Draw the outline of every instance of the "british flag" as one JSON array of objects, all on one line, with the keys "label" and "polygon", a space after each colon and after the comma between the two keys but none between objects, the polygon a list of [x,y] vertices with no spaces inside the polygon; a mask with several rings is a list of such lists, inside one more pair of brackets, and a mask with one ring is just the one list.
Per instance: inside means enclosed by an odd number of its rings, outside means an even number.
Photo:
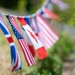
[{"label": "british flag", "polygon": [[22,33],[19,27],[18,26],[17,22],[16,21],[13,16],[9,17],[8,15],[7,17],[8,19],[14,33],[21,47],[24,54],[24,56],[29,67],[30,66],[37,64],[36,63],[31,53],[27,44],[22,35]]},{"label": "british flag", "polygon": [[14,72],[12,71],[17,71],[21,69],[22,67],[22,63],[18,52],[15,44],[14,43],[13,39],[6,25],[7,25],[3,18],[3,17],[0,13],[0,27],[1,29],[8,41],[10,46],[11,60],[11,71]]}]

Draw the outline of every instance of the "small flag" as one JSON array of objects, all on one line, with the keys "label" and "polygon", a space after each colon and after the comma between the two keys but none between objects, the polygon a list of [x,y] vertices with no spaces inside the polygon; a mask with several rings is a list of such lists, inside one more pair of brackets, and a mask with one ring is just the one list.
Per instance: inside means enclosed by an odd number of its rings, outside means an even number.
[{"label": "small flag", "polygon": [[58,14],[56,14],[51,10],[47,9],[49,8],[43,7],[37,11],[36,14],[41,14],[44,18],[53,19],[59,20],[59,16],[56,15]]},{"label": "small flag", "polygon": [[9,17],[8,15],[7,17],[8,19],[14,33],[21,47],[24,54],[24,56],[29,67],[30,66],[37,64],[36,63],[32,55],[26,42],[23,37],[20,29],[19,28],[17,23],[16,22],[16,21],[13,16]]},{"label": "small flag", "polygon": [[[44,19],[41,15],[37,15],[36,17],[36,21],[33,22],[37,22],[32,24],[33,26],[34,24],[33,28],[35,26],[36,27],[35,30],[37,31],[38,35],[38,37],[43,44],[46,49],[48,49],[54,45],[54,42],[55,44],[58,39],[59,39],[58,35],[50,26]],[[37,24],[37,28],[36,26]]]},{"label": "small flag", "polygon": [[10,47],[11,59],[11,70],[12,72],[15,71],[21,70],[22,66],[22,63],[18,52],[15,44],[14,43],[13,39],[6,25],[7,25],[3,18],[1,14],[0,15],[0,27],[2,30],[2,31],[7,39],[9,43]]},{"label": "small flag", "polygon": [[59,18],[55,13],[51,11],[46,8],[45,8],[41,11],[43,11],[45,15],[47,15],[49,19],[55,19],[59,20]]},{"label": "small flag", "polygon": [[25,36],[29,37],[27,39],[31,41],[33,45],[38,56],[40,60],[46,58],[47,57],[47,53],[43,45],[36,36],[33,32],[32,30],[23,18],[18,18],[18,19],[22,26]]}]

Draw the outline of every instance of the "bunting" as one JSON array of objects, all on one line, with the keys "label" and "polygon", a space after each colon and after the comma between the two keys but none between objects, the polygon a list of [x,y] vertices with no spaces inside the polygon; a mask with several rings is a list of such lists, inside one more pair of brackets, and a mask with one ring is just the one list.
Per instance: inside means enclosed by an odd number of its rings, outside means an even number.
[{"label": "bunting", "polygon": [[[35,60],[34,59],[34,55],[35,57],[37,53],[39,59],[41,60],[47,57],[48,55],[46,51],[46,49],[48,49],[52,47],[56,42],[59,38],[58,34],[55,32],[45,20],[44,18],[53,19],[59,20],[60,19],[58,15],[57,17],[57,14],[54,13],[52,9],[53,9],[51,5],[52,3],[56,4],[59,8],[59,9],[63,11],[64,9],[65,11],[67,7],[68,9],[68,5],[65,3],[61,1],[63,0],[45,0],[44,4],[42,6],[39,10],[35,11],[37,12],[33,14],[28,16],[18,16],[12,15],[1,13],[0,16],[0,28],[4,34],[9,43],[10,47],[11,59],[11,70],[12,72],[15,71],[21,70],[22,66],[22,63],[18,52],[15,44],[11,35],[7,26],[6,21],[5,22],[2,15],[5,15],[7,18],[14,33],[23,52],[24,56],[28,66],[32,66],[36,64]],[[21,26],[23,33],[21,31],[19,27],[18,26],[17,21],[16,23],[15,17],[17,18],[21,25]],[[24,32],[24,37],[23,35]]]},{"label": "bunting", "polygon": [[43,13],[46,13],[42,16],[46,16],[48,17],[46,18],[53,19],[59,20],[59,18],[55,13],[51,11],[46,8],[43,8]]},{"label": "bunting", "polygon": [[21,47],[25,58],[28,65],[29,66],[35,65],[36,63],[31,53],[27,44],[22,35],[21,31],[18,26],[13,16],[9,17],[8,15],[7,18],[8,19],[14,33]]}]

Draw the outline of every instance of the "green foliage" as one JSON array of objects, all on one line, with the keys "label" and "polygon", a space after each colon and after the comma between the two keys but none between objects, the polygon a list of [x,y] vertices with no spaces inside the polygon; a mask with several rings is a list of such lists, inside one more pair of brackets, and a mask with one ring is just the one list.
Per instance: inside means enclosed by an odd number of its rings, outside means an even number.
[{"label": "green foliage", "polygon": [[34,68],[33,72],[32,72],[26,75],[62,75],[62,71],[63,63],[66,57],[67,58],[73,50],[75,50],[74,42],[69,38],[68,34],[64,33],[62,33],[61,35],[60,33],[60,38],[54,46],[49,50],[48,51],[49,56],[43,60],[41,61],[38,60],[38,63],[36,68]]},{"label": "green foliage", "polygon": [[49,55],[47,58],[41,61],[38,61],[38,64],[36,69],[34,69],[32,73],[26,74],[29,75],[61,75],[62,73],[62,63],[58,56],[57,55],[51,56],[53,55]]},{"label": "green foliage", "polygon": [[59,15],[61,20],[59,21],[62,22],[66,23],[71,26],[75,26],[75,0],[63,0],[64,2],[68,4],[69,8],[63,12],[60,11],[56,5],[54,5],[54,11]]},{"label": "green foliage", "polygon": [[26,9],[29,13],[33,13],[43,5],[41,4],[45,1],[41,0],[36,0],[38,1],[34,0],[13,0],[10,4],[10,0],[1,0],[0,2],[0,6],[11,9],[17,10],[21,12],[24,12]]},{"label": "green foliage", "polygon": [[27,3],[26,8],[29,12],[30,13],[34,13],[41,7],[43,2],[45,2],[43,0],[39,0],[35,1],[37,0],[34,0],[30,1],[32,0],[27,0]]},{"label": "green foliage", "polygon": [[17,7],[18,11],[23,12],[25,11],[27,2],[26,0],[18,0]]},{"label": "green foliage", "polygon": [[43,70],[47,71],[51,73],[51,75],[61,75],[62,71],[62,65],[61,61],[57,55],[51,56],[53,55],[49,55],[47,58],[41,61],[40,60],[39,72],[43,72],[41,71]]},{"label": "green foliage", "polygon": [[6,8],[13,9],[17,9],[17,4],[18,0],[13,0],[12,2],[9,0],[0,0],[0,6],[2,6]]},{"label": "green foliage", "polygon": [[50,52],[53,54],[57,54],[60,58],[60,59],[64,61],[70,54],[71,52],[75,50],[74,42],[72,40],[68,35],[69,34],[63,33],[60,35],[60,38],[58,42],[51,48]]},{"label": "green foliage", "polygon": [[37,69],[35,70],[29,74],[25,74],[28,75],[51,75],[51,73],[46,70],[42,70],[41,74]]}]

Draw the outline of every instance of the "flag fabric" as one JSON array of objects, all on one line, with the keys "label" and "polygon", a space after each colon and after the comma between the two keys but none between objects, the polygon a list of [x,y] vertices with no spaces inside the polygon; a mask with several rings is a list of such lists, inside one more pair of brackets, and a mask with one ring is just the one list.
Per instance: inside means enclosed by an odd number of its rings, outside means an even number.
[{"label": "flag fabric", "polygon": [[31,66],[36,64],[36,63],[32,55],[26,42],[24,39],[23,35],[22,37],[22,33],[20,29],[21,28],[19,28],[17,23],[13,16],[9,16],[11,17],[7,16],[8,19],[14,33],[21,47],[24,54],[24,56],[26,60],[28,66]]},{"label": "flag fabric", "polygon": [[52,10],[47,9],[49,8],[43,7],[37,11],[36,14],[41,14],[42,16],[42,17],[50,19],[54,19],[59,20],[59,16],[56,16],[58,15],[53,12],[52,11]]},{"label": "flag fabric", "polygon": [[59,18],[55,13],[46,8],[43,8],[42,10],[45,15],[48,16],[49,19],[57,19],[58,21]]},{"label": "flag fabric", "polygon": [[25,18],[18,18],[18,19],[22,26],[23,32],[24,30],[24,35],[28,37],[27,40],[31,41],[31,42],[33,45],[37,54],[39,59],[41,60],[47,57],[48,56],[46,51],[43,45],[40,41],[36,36],[30,27],[26,22],[24,19]]},{"label": "flag fabric", "polygon": [[[28,46],[34,58],[36,55],[36,53],[33,45],[31,41],[27,40],[27,38],[29,37],[25,36],[25,39]],[[27,17],[24,18],[24,19],[29,26],[30,26],[30,22],[31,18]]]},{"label": "flag fabric", "polygon": [[[35,29],[33,31],[38,33],[38,37],[43,44],[46,49],[48,49],[52,47],[56,42],[59,38],[58,34],[51,28],[49,24],[45,21],[43,17],[39,14],[39,15],[36,16],[36,22],[33,17],[32,22],[31,26],[32,25],[31,27]],[[37,27],[36,28],[36,26],[37,26]]]},{"label": "flag fabric", "polygon": [[2,31],[4,34],[9,43],[10,47],[11,59],[11,70],[12,72],[15,71],[21,70],[22,66],[22,63],[18,52],[16,46],[10,33],[6,25],[7,25],[3,18],[3,17],[0,13],[0,27],[2,30]]},{"label": "flag fabric", "polygon": [[26,24],[30,25],[30,19],[32,18],[28,17],[25,17],[24,20],[28,23]]},{"label": "flag fabric", "polygon": [[38,26],[36,22],[36,17],[34,16],[35,17],[31,17],[30,22],[30,26],[33,31],[38,38],[38,34],[39,30]]}]

